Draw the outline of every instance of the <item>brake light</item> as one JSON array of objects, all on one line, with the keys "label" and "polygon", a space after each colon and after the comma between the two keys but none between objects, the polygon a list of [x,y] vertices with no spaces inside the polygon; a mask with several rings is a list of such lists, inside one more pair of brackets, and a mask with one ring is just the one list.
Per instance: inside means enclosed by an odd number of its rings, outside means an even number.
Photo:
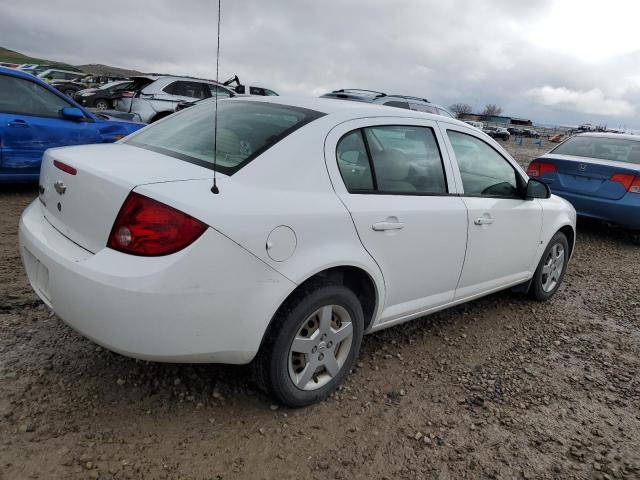
[{"label": "brake light", "polygon": [[547,162],[543,162],[538,160],[534,160],[536,161],[531,162],[527,170],[528,176],[533,177],[540,177],[547,173],[551,173],[556,172],[556,168],[555,164]]},{"label": "brake light", "polygon": [[75,175],[77,174],[77,170],[73,167],[60,161],[56,160],[53,161],[54,166],[63,171],[71,175]]},{"label": "brake light", "polygon": [[158,256],[171,254],[181,250],[194,242],[207,229],[207,225],[187,214],[165,204],[139,194],[131,192],[126,199],[117,216],[111,231],[107,245],[109,248],[133,255],[144,256]]},{"label": "brake light", "polygon": [[130,98],[134,97],[135,93],[136,92],[130,91],[124,91],[120,93],[123,98]]},{"label": "brake light", "polygon": [[629,174],[614,174],[609,181],[621,183],[626,191],[632,193],[640,193],[640,176],[636,176]]}]

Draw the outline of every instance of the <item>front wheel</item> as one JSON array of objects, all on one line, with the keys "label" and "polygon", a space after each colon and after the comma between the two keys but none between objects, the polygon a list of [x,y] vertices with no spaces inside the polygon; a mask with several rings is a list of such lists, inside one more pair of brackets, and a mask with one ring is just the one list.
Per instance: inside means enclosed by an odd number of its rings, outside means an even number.
[{"label": "front wheel", "polygon": [[545,301],[553,296],[562,282],[566,269],[569,257],[569,248],[566,236],[562,233],[558,232],[552,238],[544,252],[533,278],[530,293],[533,298],[540,301]]},{"label": "front wheel", "polygon": [[363,334],[364,318],[361,305],[353,292],[342,285],[324,285],[304,289],[286,302],[276,315],[258,354],[254,362],[254,371],[258,384],[280,402],[291,407],[300,407],[321,401],[343,382],[357,358]]}]

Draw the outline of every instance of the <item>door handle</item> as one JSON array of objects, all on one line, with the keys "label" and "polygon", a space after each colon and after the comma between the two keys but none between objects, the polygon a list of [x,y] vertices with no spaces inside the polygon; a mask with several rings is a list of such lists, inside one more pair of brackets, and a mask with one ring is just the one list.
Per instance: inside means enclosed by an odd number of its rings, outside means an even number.
[{"label": "door handle", "polygon": [[27,128],[29,125],[23,120],[15,119],[17,120],[12,121],[8,123],[8,126],[13,127],[23,128]]},{"label": "door handle", "polygon": [[405,223],[394,221],[396,222],[385,221],[380,222],[372,224],[372,228],[374,231],[378,231],[399,230],[404,228]]},{"label": "door handle", "polygon": [[474,224],[477,225],[488,225],[494,223],[494,219],[493,218],[485,217],[479,217],[474,220]]}]

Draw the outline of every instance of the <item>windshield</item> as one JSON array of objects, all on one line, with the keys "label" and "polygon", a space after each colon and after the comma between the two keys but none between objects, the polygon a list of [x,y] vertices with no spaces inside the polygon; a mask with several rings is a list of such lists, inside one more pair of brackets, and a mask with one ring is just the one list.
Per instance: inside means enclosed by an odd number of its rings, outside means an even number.
[{"label": "windshield", "polygon": [[633,140],[618,138],[602,137],[580,136],[574,136],[554,149],[549,153],[593,158],[640,164],[640,140]]},{"label": "windshield", "polygon": [[286,105],[231,99],[218,101],[218,122],[216,155],[214,155],[214,101],[201,102],[141,131],[128,139],[126,143],[151,150],[212,169],[216,156],[216,171],[231,175],[272,146],[299,128],[325,114],[315,111]]}]

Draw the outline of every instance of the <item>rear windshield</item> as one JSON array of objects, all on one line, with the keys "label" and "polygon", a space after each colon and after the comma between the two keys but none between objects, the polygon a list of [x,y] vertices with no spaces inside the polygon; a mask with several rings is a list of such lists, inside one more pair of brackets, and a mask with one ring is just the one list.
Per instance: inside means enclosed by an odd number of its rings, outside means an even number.
[{"label": "rear windshield", "polygon": [[640,164],[640,141],[624,139],[603,137],[576,136],[569,139],[550,152],[554,154],[559,154],[625,162],[636,164]]},{"label": "rear windshield", "polygon": [[142,130],[124,143],[148,149],[208,168],[214,169],[214,157],[216,157],[216,170],[222,173],[231,175],[275,144],[302,126],[324,115],[316,111],[285,105],[230,99],[218,101],[218,122],[216,148],[214,153],[214,110],[215,102],[210,100],[199,103]]}]

